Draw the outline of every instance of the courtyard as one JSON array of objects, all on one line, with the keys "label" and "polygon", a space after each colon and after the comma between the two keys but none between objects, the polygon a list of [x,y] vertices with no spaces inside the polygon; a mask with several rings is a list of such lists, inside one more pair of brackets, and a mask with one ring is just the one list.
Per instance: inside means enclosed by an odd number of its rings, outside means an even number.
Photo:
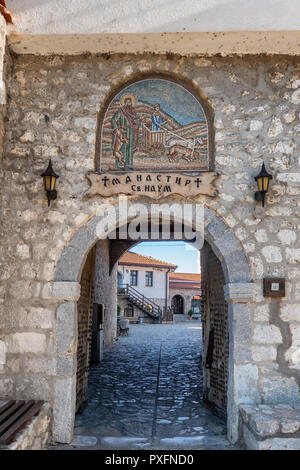
[{"label": "courtyard", "polygon": [[152,324],[130,325],[129,335],[120,337],[106,349],[103,361],[89,369],[89,398],[88,405],[82,414],[76,414],[74,438],[70,445],[50,447],[54,449],[177,449],[228,450],[238,449],[226,440],[226,423],[212,413],[202,400],[202,375],[201,352],[202,326],[200,321],[191,321],[179,324]]}]

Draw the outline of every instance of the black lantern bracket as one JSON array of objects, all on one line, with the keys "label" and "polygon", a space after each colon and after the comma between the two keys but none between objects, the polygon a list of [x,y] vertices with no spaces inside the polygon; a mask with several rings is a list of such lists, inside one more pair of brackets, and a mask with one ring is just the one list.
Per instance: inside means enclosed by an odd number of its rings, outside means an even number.
[{"label": "black lantern bracket", "polygon": [[57,192],[55,188],[57,178],[60,176],[56,174],[53,169],[51,160],[50,158],[48,166],[45,172],[41,174],[41,177],[43,177],[45,190],[47,195],[48,205],[49,207],[50,205],[50,201],[53,200],[57,199]]},{"label": "black lantern bracket", "polygon": [[259,174],[255,177],[255,181],[257,182],[258,187],[258,191],[255,192],[255,200],[259,202],[262,202],[262,207],[264,207],[265,200],[265,196],[268,191],[269,185],[270,180],[272,179],[272,175],[267,172],[265,166],[264,162],[263,162],[261,170]]}]

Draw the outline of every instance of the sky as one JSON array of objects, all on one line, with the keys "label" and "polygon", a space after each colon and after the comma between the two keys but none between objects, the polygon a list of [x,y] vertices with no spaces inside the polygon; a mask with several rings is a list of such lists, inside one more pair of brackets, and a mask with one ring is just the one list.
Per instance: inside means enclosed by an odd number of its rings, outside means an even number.
[{"label": "sky", "polygon": [[140,100],[152,104],[159,103],[162,111],[166,112],[171,116],[176,119],[177,122],[183,125],[193,122],[205,120],[205,116],[201,105],[191,93],[180,85],[170,81],[155,78],[143,80],[130,85],[120,92],[114,99],[118,101],[122,95],[129,93],[133,94]]},{"label": "sky", "polygon": [[156,258],[160,260],[169,262],[178,266],[175,272],[188,273],[200,273],[200,252],[188,243],[182,241],[166,242],[159,241],[157,242],[143,242],[133,247],[130,251],[144,255]]}]

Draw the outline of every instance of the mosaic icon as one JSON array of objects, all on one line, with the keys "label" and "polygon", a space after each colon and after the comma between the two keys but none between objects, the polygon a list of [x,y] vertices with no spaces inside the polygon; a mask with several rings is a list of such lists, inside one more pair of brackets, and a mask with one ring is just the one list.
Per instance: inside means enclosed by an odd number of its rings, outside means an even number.
[{"label": "mosaic icon", "polygon": [[101,124],[100,133],[100,171],[133,170],[146,171],[164,170],[209,171],[209,146],[207,117],[201,104],[187,89],[179,84],[169,80],[160,78],[149,78],[134,83],[128,86],[115,96],[108,106]]}]

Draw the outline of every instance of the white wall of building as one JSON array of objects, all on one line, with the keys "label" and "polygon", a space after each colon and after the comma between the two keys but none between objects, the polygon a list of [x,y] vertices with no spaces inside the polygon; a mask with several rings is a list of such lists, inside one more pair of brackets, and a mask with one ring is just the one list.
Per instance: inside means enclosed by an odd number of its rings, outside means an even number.
[{"label": "white wall of building", "polygon": [[125,0],[114,2],[106,0],[43,0],[9,0],[8,6],[13,15],[14,24],[9,27],[9,42],[15,53],[34,54],[82,54],[87,52],[94,53],[142,53],[154,51],[158,53],[200,54],[265,53],[295,54],[300,52],[299,32],[300,28],[300,12],[298,0],[186,0],[174,0],[165,3],[160,0]]},{"label": "white wall of building", "polygon": [[[166,279],[166,270],[154,269],[149,267],[149,268],[133,266],[122,266],[122,265],[118,267],[118,272],[123,274],[123,284],[130,284],[130,270],[138,270],[138,286],[131,286],[142,294],[151,299],[165,299]],[[145,286],[145,275],[146,271],[153,271],[153,287]]]},{"label": "white wall of building", "polygon": [[13,15],[15,24],[11,29],[20,34],[95,34],[177,32],[237,31],[261,31],[294,30],[300,29],[300,21],[299,0],[174,0],[166,2],[159,0],[125,0],[112,2],[107,0],[53,0],[49,1],[33,0],[8,0],[8,6]]}]

